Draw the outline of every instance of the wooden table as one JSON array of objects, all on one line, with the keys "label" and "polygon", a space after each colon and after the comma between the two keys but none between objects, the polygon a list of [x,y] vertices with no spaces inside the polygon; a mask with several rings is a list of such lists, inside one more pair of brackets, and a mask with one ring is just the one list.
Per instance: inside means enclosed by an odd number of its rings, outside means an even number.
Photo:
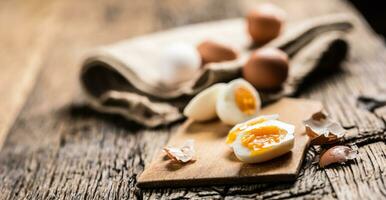
[{"label": "wooden table", "polygon": [[[332,117],[339,121],[350,132],[345,138],[345,143],[358,146],[359,156],[353,163],[322,170],[313,162],[320,149],[314,147],[310,149],[303,164],[300,176],[295,183],[265,184],[193,188],[141,190],[136,187],[136,180],[153,156],[167,141],[175,127],[165,127],[154,130],[146,130],[119,117],[97,113],[85,106],[77,77],[82,53],[89,48],[130,37],[192,23],[242,16],[248,8],[257,2],[250,0],[235,1],[229,0],[162,0],[99,1],[91,0],[28,0],[5,0],[0,2],[0,135],[4,144],[0,154],[0,199],[86,199],[171,198],[253,198],[278,199],[293,198],[360,199],[367,198],[380,199],[386,197],[386,155],[385,134],[386,106],[369,111],[358,107],[357,96],[364,92],[381,93],[386,84],[386,48],[360,17],[356,17],[356,28],[350,39],[352,48],[349,60],[343,65],[343,72],[322,79],[317,83],[303,89],[300,96],[312,99],[321,100]],[[292,22],[329,13],[349,12],[359,16],[357,12],[345,2],[336,0],[315,1],[301,0],[275,1],[288,12],[289,21]]]}]

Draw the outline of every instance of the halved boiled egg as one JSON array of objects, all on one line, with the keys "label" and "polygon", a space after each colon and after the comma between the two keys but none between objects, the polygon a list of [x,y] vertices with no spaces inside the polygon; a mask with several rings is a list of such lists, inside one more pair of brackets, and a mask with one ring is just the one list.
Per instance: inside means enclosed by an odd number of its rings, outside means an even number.
[{"label": "halved boiled egg", "polygon": [[203,121],[212,119],[216,117],[216,105],[217,97],[220,91],[226,87],[226,83],[218,83],[204,90],[194,97],[188,104],[185,108],[183,112],[183,114],[187,117],[196,121]]},{"label": "halved boiled egg", "polygon": [[295,129],[294,125],[288,124],[277,120],[278,115],[270,115],[268,116],[261,116],[237,125],[231,129],[227,137],[226,143],[232,147],[236,156],[240,161],[248,163],[258,163],[273,159],[288,152],[293,148],[294,142],[294,133]]},{"label": "halved boiled egg", "polygon": [[254,87],[249,83],[243,79],[237,79],[228,83],[224,89],[219,92],[217,99],[216,107],[216,111],[218,116],[224,124],[234,125],[238,123],[243,122],[256,116],[261,107],[261,101],[259,95]]}]

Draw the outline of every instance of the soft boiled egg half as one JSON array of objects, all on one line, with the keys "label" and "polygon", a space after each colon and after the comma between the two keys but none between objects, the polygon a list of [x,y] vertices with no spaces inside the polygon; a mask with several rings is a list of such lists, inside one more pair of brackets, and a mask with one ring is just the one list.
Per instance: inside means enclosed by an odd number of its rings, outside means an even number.
[{"label": "soft boiled egg half", "polygon": [[203,121],[210,120],[216,117],[217,116],[216,111],[216,103],[219,92],[225,88],[227,84],[223,83],[218,83],[204,90],[195,96],[188,104],[185,108],[183,112],[183,114],[187,117],[196,121]]},{"label": "soft boiled egg half", "polygon": [[196,121],[203,121],[210,120],[218,116],[223,123],[230,125],[234,125],[238,123],[243,122],[256,116],[261,106],[260,96],[254,87],[248,82],[243,79],[237,79],[227,83],[218,83],[204,90],[198,94],[188,103],[183,112],[185,116]]},{"label": "soft boiled egg half", "polygon": [[294,147],[294,136],[295,126],[278,120],[277,121],[278,115],[270,115],[268,116],[261,116],[236,125],[230,131],[227,137],[226,143],[232,147],[237,158],[241,161],[247,163],[258,163],[270,160],[288,152]]},{"label": "soft boiled egg half", "polygon": [[229,125],[234,125],[243,122],[256,116],[261,107],[261,102],[260,97],[258,93],[254,87],[248,82],[243,79],[237,79],[228,83],[225,88],[220,91],[217,98],[216,107],[216,112],[221,121]]}]

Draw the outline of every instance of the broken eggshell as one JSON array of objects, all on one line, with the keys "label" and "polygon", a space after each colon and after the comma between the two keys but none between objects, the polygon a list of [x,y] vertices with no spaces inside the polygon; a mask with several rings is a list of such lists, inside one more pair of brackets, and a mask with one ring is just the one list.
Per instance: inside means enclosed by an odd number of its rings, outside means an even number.
[{"label": "broken eggshell", "polygon": [[320,158],[319,162],[319,166],[323,168],[329,165],[334,163],[338,163],[342,164],[349,160],[355,159],[357,156],[357,151],[350,148],[351,147],[343,146],[334,146],[323,153]]},{"label": "broken eggshell", "polygon": [[306,128],[306,133],[311,139],[311,144],[314,145],[330,144],[335,142],[341,138],[343,137],[346,132],[346,130],[342,128],[339,124],[328,117],[328,115],[322,112],[318,112],[318,113],[313,114],[311,118],[303,122]]},{"label": "broken eggshell", "polygon": [[194,160],[195,153],[194,144],[194,140],[187,140],[181,148],[174,147],[170,146],[164,147],[163,150],[170,159],[176,162],[182,163],[186,163]]}]

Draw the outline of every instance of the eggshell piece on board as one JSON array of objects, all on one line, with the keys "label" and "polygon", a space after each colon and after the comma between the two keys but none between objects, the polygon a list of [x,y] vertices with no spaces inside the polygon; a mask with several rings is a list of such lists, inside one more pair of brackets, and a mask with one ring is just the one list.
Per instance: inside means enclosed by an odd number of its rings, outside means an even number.
[{"label": "eggshell piece on board", "polygon": [[318,113],[313,114],[311,118],[306,120],[303,122],[306,128],[306,133],[311,139],[311,144],[314,145],[318,145],[335,143],[345,135],[346,131],[341,125],[334,121],[326,114],[322,112],[318,112]]}]

